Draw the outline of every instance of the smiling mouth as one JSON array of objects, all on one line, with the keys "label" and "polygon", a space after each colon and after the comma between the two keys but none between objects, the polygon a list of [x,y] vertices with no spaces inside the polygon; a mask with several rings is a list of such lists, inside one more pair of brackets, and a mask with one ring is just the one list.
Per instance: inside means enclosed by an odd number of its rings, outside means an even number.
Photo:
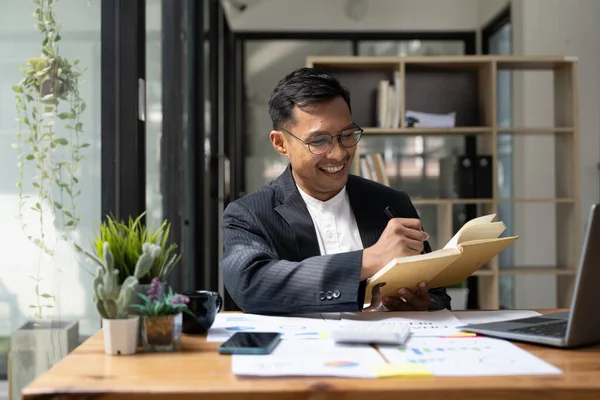
[{"label": "smiling mouth", "polygon": [[327,166],[319,167],[321,170],[330,174],[334,174],[343,170],[345,164],[346,163],[334,166]]}]

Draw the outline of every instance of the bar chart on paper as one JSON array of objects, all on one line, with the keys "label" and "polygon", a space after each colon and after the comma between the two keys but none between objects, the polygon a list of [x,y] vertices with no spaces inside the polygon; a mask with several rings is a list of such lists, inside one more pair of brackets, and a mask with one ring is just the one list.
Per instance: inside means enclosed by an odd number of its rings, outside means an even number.
[{"label": "bar chart on paper", "polygon": [[473,338],[425,338],[418,337],[410,339],[405,347],[379,346],[380,350],[390,363],[401,365],[420,365],[428,370],[435,376],[484,376],[530,374],[560,374],[560,370],[509,342],[497,339],[477,337]]},{"label": "bar chart on paper", "polygon": [[407,349],[399,348],[398,351],[405,354],[408,358],[408,362],[413,363],[423,363],[427,362],[428,358],[437,357],[442,361],[446,356],[458,353],[462,355],[469,353],[476,355],[493,350],[489,344],[481,343],[480,339],[475,339],[469,340],[461,339],[443,340],[441,339],[428,346],[425,342],[423,346],[411,346]]}]

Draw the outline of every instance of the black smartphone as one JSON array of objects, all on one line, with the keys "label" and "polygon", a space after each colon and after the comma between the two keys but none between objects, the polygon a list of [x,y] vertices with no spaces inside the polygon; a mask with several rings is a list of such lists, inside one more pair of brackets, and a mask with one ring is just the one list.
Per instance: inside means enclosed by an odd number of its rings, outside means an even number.
[{"label": "black smartphone", "polygon": [[218,352],[221,354],[270,354],[276,346],[281,341],[281,333],[273,332],[236,332],[226,341],[218,347]]}]

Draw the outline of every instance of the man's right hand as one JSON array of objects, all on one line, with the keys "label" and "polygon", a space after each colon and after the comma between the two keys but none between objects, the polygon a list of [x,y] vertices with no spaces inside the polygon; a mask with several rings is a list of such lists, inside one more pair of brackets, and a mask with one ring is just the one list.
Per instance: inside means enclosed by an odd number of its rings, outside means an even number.
[{"label": "man's right hand", "polygon": [[427,233],[422,231],[422,225],[420,219],[412,218],[391,218],[388,223],[380,238],[373,246],[366,248],[363,252],[362,266],[360,280],[365,280],[373,275],[394,258],[421,254],[424,247],[424,241],[430,237]]}]

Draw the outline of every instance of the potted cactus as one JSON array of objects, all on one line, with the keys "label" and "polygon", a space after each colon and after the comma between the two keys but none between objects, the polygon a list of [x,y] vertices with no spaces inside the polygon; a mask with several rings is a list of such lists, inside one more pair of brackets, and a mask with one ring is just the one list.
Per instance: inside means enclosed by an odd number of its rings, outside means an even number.
[{"label": "potted cactus", "polygon": [[117,354],[122,355],[132,354],[136,352],[138,342],[139,316],[131,313],[130,308],[132,298],[140,279],[147,274],[160,252],[160,247],[151,243],[144,243],[141,254],[136,263],[133,274],[125,278],[119,286],[119,270],[115,268],[113,255],[109,247],[109,243],[104,243],[102,260],[86,252],[98,265],[96,277],[93,282],[94,288],[94,300],[98,312],[102,318],[102,322],[104,334],[104,345],[106,354],[113,355]]},{"label": "potted cactus", "polygon": [[[142,246],[149,242],[159,248],[159,254],[155,257],[151,266],[142,276],[138,277],[139,281],[131,300],[132,304],[142,304],[141,299],[136,294],[146,292],[154,278],[160,279],[158,295],[161,296],[166,293],[167,279],[172,270],[181,259],[181,255],[176,254],[177,245],[169,242],[171,225],[165,219],[158,228],[146,225],[143,220],[145,212],[135,218],[129,217],[127,221],[118,219],[111,215],[107,215],[106,220],[101,223],[99,231],[95,236],[92,242],[97,258],[103,259],[103,248],[106,242],[113,256],[114,268],[119,271],[118,280],[118,285],[122,285],[127,277],[131,275],[142,252]],[[131,313],[138,314],[137,309]]]}]

